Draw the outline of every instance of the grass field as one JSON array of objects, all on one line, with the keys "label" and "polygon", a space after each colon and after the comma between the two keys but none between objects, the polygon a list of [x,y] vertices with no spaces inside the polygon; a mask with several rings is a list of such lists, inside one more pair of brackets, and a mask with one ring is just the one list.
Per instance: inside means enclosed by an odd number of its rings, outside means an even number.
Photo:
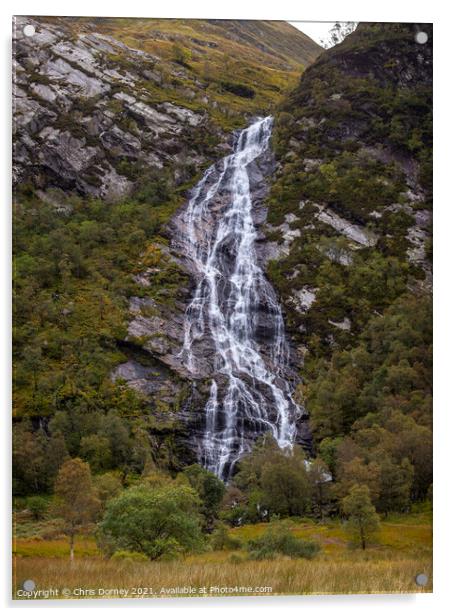
[{"label": "grass field", "polygon": [[[182,560],[144,563],[104,560],[92,537],[81,537],[76,541],[76,560],[71,564],[68,558],[68,543],[63,537],[40,539],[32,533],[31,522],[25,529],[19,524],[19,532],[14,544],[14,597],[21,598],[17,593],[25,580],[32,579],[36,584],[36,590],[56,589],[60,598],[62,589],[66,589],[66,598],[133,596],[196,596],[232,594],[255,594],[383,593],[432,592],[432,527],[430,515],[423,513],[388,518],[382,522],[380,533],[366,551],[350,548],[344,527],[336,520],[317,524],[309,520],[291,520],[291,529],[296,536],[316,540],[321,544],[321,553],[313,560],[295,560],[285,557],[267,561],[247,561],[245,550],[209,552],[189,556]],[[244,542],[263,533],[268,525],[256,524],[234,529],[231,533]],[[429,580],[425,587],[418,587],[414,578],[420,573],[427,573]]]}]

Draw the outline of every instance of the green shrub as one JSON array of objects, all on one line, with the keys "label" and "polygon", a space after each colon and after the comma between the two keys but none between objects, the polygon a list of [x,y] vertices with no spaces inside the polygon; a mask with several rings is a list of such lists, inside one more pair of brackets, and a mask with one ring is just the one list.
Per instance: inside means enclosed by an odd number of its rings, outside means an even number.
[{"label": "green shrub", "polygon": [[229,562],[232,564],[239,564],[246,561],[246,556],[245,556],[241,554],[238,554],[232,553],[229,558]]},{"label": "green shrub", "polygon": [[140,552],[136,552],[124,550],[117,550],[110,558],[115,561],[134,562],[146,562],[149,560],[147,556]]},{"label": "green shrub", "polygon": [[48,503],[46,499],[40,496],[32,496],[27,499],[27,507],[33,516],[37,520],[42,519],[47,511],[48,507]]},{"label": "green shrub", "polygon": [[214,531],[211,536],[211,546],[213,550],[230,550],[237,549],[241,547],[241,543],[239,539],[235,537],[231,536],[226,525],[222,523],[219,523]]},{"label": "green shrub", "polygon": [[172,558],[183,552],[199,551],[203,546],[203,539],[200,526],[200,518],[198,513],[199,499],[193,488],[173,482],[163,486],[150,486],[143,484],[127,489],[114,499],[107,502],[105,515],[99,526],[99,541],[107,554],[122,550],[145,553],[151,560]]},{"label": "green shrub", "polygon": [[272,559],[279,554],[288,556],[292,558],[301,558],[312,559],[320,551],[320,547],[318,543],[297,538],[292,534],[287,524],[279,522],[271,525],[269,529],[259,538],[249,541],[248,545],[249,557],[254,560]]}]

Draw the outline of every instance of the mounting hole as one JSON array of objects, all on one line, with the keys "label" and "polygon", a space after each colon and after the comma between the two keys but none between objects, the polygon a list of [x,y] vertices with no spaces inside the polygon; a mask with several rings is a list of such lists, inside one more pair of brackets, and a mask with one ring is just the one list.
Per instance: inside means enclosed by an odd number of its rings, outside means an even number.
[{"label": "mounting hole", "polygon": [[422,31],[415,33],[415,39],[417,43],[421,44],[425,44],[428,40],[428,36],[426,32]]},{"label": "mounting hole", "polygon": [[36,30],[34,26],[30,24],[24,26],[23,31],[24,35],[28,37],[32,37],[35,34]]},{"label": "mounting hole", "polygon": [[23,582],[23,589],[28,592],[30,592],[34,590],[36,586],[35,582],[33,580],[29,579]]},{"label": "mounting hole", "polygon": [[426,585],[428,581],[428,576],[424,573],[420,573],[422,574],[418,574],[415,579],[417,585],[420,586],[424,586]]}]

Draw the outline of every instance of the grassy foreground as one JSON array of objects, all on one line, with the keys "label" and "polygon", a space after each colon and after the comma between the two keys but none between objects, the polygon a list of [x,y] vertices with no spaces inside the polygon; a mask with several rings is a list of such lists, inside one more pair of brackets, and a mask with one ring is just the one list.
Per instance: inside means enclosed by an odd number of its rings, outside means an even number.
[{"label": "grassy foreground", "polygon": [[[231,551],[209,552],[190,556],[183,560],[145,563],[104,560],[98,551],[92,538],[79,539],[75,562],[71,564],[67,556],[67,547],[63,539],[18,538],[15,543],[14,572],[14,598],[47,598],[46,592],[40,596],[21,596],[17,594],[24,580],[31,579],[36,583],[36,591],[57,590],[58,594],[50,594],[49,598],[68,598],[178,596],[207,596],[293,594],[432,592],[432,533],[430,517],[426,514],[390,517],[383,522],[377,541],[364,552],[349,548],[344,528],[336,521],[319,524],[306,520],[292,520],[292,529],[295,535],[315,539],[320,542],[323,551],[313,560],[294,560],[285,557],[264,561],[247,561],[245,551]],[[265,532],[266,524],[255,524],[236,529],[231,532],[244,541]],[[429,579],[427,586],[419,587],[414,578],[420,573],[426,573]]]}]

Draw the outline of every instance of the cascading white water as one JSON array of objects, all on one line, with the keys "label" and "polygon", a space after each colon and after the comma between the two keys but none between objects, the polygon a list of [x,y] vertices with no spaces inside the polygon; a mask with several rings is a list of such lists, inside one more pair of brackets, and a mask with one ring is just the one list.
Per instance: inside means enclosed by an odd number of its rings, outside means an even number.
[{"label": "cascading white water", "polygon": [[[233,153],[222,160],[219,174],[216,166],[210,167],[194,190],[186,212],[188,243],[191,258],[199,275],[198,282],[193,298],[186,312],[184,345],[181,354],[186,367],[195,377],[199,358],[195,353],[196,342],[209,337],[215,351],[214,370],[211,376],[210,394],[205,409],[205,427],[199,453],[200,462],[222,479],[229,479],[236,461],[249,449],[249,436],[255,437],[269,430],[282,448],[291,447],[296,435],[296,420],[302,413],[293,400],[288,382],[280,375],[287,360],[287,346],[282,315],[274,292],[259,266],[254,245],[257,233],[252,216],[252,203],[248,166],[268,149],[273,119],[268,117],[257,121],[239,134]],[[200,223],[210,217],[209,207],[219,195],[226,206],[216,224],[211,224],[211,233],[206,242],[199,242]],[[261,305],[270,318],[271,324],[263,352],[256,333]]]}]

